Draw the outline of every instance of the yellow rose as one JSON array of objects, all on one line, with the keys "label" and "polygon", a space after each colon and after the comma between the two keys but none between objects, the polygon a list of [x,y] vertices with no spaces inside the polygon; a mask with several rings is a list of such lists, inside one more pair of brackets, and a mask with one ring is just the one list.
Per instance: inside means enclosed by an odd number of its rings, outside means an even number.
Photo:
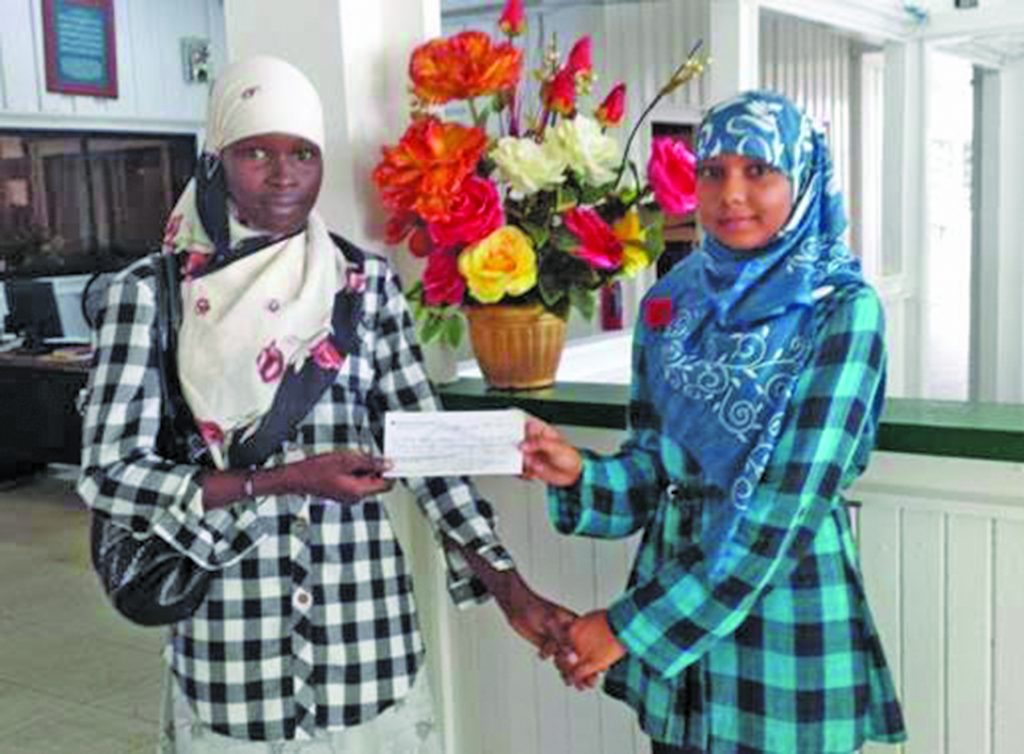
[{"label": "yellow rose", "polygon": [[485,304],[496,303],[506,295],[518,296],[527,292],[535,286],[537,281],[537,260],[531,241],[525,233],[513,226],[503,226],[461,253],[458,260],[459,273],[466,279],[471,295],[478,301]]},{"label": "yellow rose", "polygon": [[645,248],[646,232],[641,225],[638,210],[631,210],[612,227],[615,235],[623,244],[623,271],[626,276],[632,277],[649,265],[650,261]]}]

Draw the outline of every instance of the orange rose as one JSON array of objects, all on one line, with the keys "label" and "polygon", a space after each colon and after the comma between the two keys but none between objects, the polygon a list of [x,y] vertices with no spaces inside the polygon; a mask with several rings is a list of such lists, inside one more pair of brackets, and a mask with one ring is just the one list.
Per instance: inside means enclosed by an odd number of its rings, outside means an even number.
[{"label": "orange rose", "polygon": [[413,211],[429,222],[447,220],[451,203],[466,177],[472,174],[487,145],[487,138],[483,131],[453,123],[444,123],[433,117],[413,121],[397,146],[382,148],[383,158],[373,172],[373,179],[387,208],[398,211]]},{"label": "orange rose", "polygon": [[428,104],[443,104],[449,101],[493,94],[513,88],[520,78],[524,55],[509,42],[495,44],[487,33],[476,31],[466,31],[447,39],[432,40],[415,49],[411,57],[409,71],[416,97]]}]

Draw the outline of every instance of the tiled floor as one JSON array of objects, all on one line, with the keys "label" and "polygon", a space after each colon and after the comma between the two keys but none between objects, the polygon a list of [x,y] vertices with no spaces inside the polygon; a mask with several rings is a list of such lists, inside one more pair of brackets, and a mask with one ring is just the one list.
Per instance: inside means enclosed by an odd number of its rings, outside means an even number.
[{"label": "tiled floor", "polygon": [[155,751],[159,710],[162,635],[159,629],[142,629],[125,622],[105,603],[88,561],[88,514],[73,492],[73,469],[50,467],[52,472],[16,489],[0,491],[0,754],[130,754]]}]

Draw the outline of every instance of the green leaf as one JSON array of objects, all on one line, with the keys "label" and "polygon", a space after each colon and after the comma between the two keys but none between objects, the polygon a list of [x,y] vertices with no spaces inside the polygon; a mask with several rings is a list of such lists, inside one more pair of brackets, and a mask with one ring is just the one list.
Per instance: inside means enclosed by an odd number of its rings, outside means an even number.
[{"label": "green leaf", "polygon": [[417,281],[406,290],[405,295],[415,320],[421,320],[425,315],[423,299],[423,293],[424,289],[422,281]]},{"label": "green leaf", "polygon": [[443,336],[444,340],[450,347],[457,348],[461,343],[464,331],[464,323],[462,317],[457,313],[452,313],[445,322]]},{"label": "green leaf", "polygon": [[555,306],[548,307],[549,311],[560,318],[567,321],[569,318],[571,310],[570,303],[570,296],[564,295]]},{"label": "green leaf", "polygon": [[649,258],[652,262],[656,260],[665,249],[665,245],[663,227],[663,223],[660,222],[647,229],[645,244],[645,249]]},{"label": "green leaf", "polygon": [[580,245],[579,239],[573,234],[564,228],[556,230],[550,240],[557,249],[567,252],[571,252]]},{"label": "green leaf", "polygon": [[432,342],[440,337],[445,323],[445,319],[432,310],[426,317],[420,329],[420,341],[425,344]]},{"label": "green leaf", "polygon": [[578,193],[572,187],[566,186],[560,186],[557,191],[555,207],[555,212],[564,212],[576,206],[580,203],[580,198]]},{"label": "green leaf", "polygon": [[539,249],[545,245],[550,237],[550,233],[547,228],[527,221],[521,221],[521,228],[531,239],[535,248]]},{"label": "green leaf", "polygon": [[596,296],[593,291],[577,288],[573,288],[570,292],[570,300],[573,307],[589,322],[593,319],[596,309]]},{"label": "green leaf", "polygon": [[538,282],[538,288],[544,305],[549,309],[555,309],[567,295],[566,291],[555,276],[543,276],[542,274]]},{"label": "green leaf", "polygon": [[609,193],[605,186],[599,186],[585,185],[582,189],[580,196],[580,204],[591,205],[598,203]]}]

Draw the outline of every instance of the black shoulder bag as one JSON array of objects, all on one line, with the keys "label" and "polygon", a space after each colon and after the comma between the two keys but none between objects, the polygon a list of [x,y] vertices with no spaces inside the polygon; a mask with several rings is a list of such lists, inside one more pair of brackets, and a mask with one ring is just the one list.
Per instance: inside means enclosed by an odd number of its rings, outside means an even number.
[{"label": "black shoulder bag", "polygon": [[[205,598],[212,574],[156,535],[138,538],[129,530],[113,523],[106,514],[94,511],[91,526],[91,556],[93,566],[107,595],[120,614],[137,625],[150,626],[171,624],[191,616]],[[181,317],[178,259],[172,254],[158,254],[153,257],[156,310],[154,329],[162,396],[161,421],[157,439],[157,450],[163,457],[190,463],[198,463],[206,449],[194,429],[194,421],[181,395],[176,370],[176,339]]]}]

